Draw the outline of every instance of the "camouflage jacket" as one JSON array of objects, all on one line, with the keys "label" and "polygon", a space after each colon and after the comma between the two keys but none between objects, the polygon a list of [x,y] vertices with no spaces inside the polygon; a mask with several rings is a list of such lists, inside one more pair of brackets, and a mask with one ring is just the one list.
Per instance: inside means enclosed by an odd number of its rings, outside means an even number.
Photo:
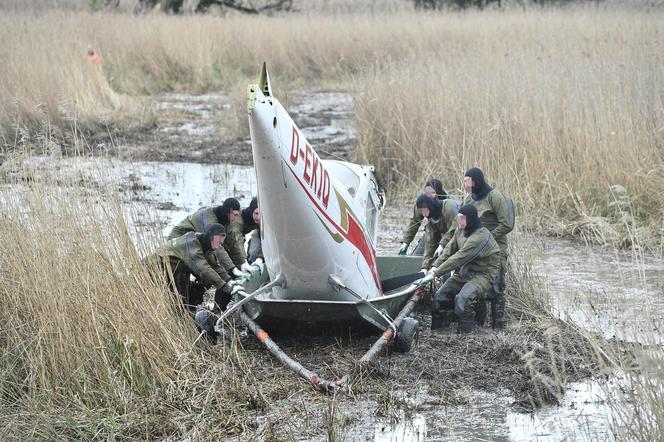
[{"label": "camouflage jacket", "polygon": [[[166,239],[173,239],[183,235],[188,232],[204,232],[208,225],[220,222],[211,207],[205,207],[198,210],[184,219],[177,225],[172,230]],[[244,248],[244,237],[241,230],[241,225],[234,221],[228,223],[224,226],[226,230],[226,237],[223,246],[235,266],[239,266],[246,261],[246,252]]]},{"label": "camouflage jacket", "polygon": [[483,199],[476,200],[473,194],[468,195],[463,204],[471,204],[475,206],[477,210],[479,218],[483,226],[487,228],[493,235],[500,248],[502,253],[507,253],[507,235],[514,228],[515,220],[515,215],[513,203],[511,199],[506,197],[496,189],[492,189]]},{"label": "camouflage jacket", "polygon": [[212,252],[205,252],[195,232],[188,232],[177,238],[170,240],[156,251],[157,255],[170,260],[178,260],[188,268],[190,272],[196,276],[207,287],[214,286],[218,288],[223,287],[231,278],[229,274],[221,267]]},{"label": "camouflage jacket", "polygon": [[486,227],[480,227],[467,238],[464,234],[464,229],[457,228],[452,238],[447,244],[442,253],[433,264],[436,269],[435,273],[438,277],[455,269],[461,278],[468,279],[481,277],[487,290],[497,273],[501,258],[500,249],[497,243]]},{"label": "camouflage jacket", "polygon": [[425,227],[425,249],[423,259],[422,268],[430,268],[433,261],[433,255],[440,244],[444,248],[453,236],[457,226],[457,222],[456,218],[459,210],[459,202],[454,199],[447,199],[442,201],[443,205],[441,213],[441,219],[437,222],[428,221]]}]

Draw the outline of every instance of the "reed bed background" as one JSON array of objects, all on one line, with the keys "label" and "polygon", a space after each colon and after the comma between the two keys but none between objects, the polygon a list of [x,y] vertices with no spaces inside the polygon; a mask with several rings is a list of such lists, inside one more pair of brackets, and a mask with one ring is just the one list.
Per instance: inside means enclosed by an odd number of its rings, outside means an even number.
[{"label": "reed bed background", "polygon": [[[416,188],[430,175],[439,175],[450,189],[461,188],[463,170],[479,165],[492,185],[512,196],[520,209],[519,225],[554,234],[619,245],[630,245],[629,232],[636,233],[661,254],[664,201],[660,196],[664,187],[664,65],[656,47],[664,43],[659,18],[620,13],[592,14],[549,11],[536,14],[490,15],[467,16],[441,25],[445,32],[434,54],[424,54],[415,49],[399,67],[376,67],[372,77],[361,79],[363,85],[357,101],[357,120],[359,125],[358,158],[378,165],[386,181]],[[633,225],[650,227],[635,232]]]},{"label": "reed bed background", "polygon": [[[610,10],[578,7],[564,10],[492,11],[446,14],[300,15],[273,17],[184,17],[70,14],[8,15],[0,18],[0,58],[7,61],[0,66],[0,125],[5,146],[73,139],[87,131],[129,131],[153,126],[154,118],[143,96],[164,90],[229,90],[236,104],[237,119],[221,122],[237,134],[248,134],[243,110],[246,83],[253,81],[261,61],[267,61],[279,94],[287,100],[285,91],[309,88],[347,89],[355,92],[358,131],[357,160],[374,163],[391,193],[414,194],[428,175],[440,175],[448,188],[460,187],[462,171],[474,164],[483,168],[490,182],[513,197],[520,209],[520,225],[553,234],[618,245],[645,245],[660,255],[664,241],[664,150],[664,64],[660,49],[664,45],[662,12],[625,8]],[[100,72],[85,59],[88,44],[104,57],[104,66]]]}]

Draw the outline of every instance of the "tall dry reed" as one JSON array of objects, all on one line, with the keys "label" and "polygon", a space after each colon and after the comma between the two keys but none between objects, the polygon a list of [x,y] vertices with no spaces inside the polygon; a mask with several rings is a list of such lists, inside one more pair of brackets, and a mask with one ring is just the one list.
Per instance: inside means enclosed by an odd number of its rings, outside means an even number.
[{"label": "tall dry reed", "polygon": [[651,244],[660,241],[664,216],[664,130],[664,66],[659,48],[664,46],[662,18],[660,14],[579,12],[541,11],[536,13],[510,14],[488,13],[438,18],[439,38],[435,46],[424,52],[421,46],[412,48],[399,65],[378,63],[372,75],[357,80],[358,160],[376,164],[387,183],[417,190],[429,175],[438,175],[452,189],[461,187],[463,171],[474,165],[484,169],[489,183],[513,197],[520,209],[519,224],[553,233],[615,243],[626,238],[624,208],[632,212],[627,227],[650,227],[649,232],[639,231]]},{"label": "tall dry reed", "polygon": [[[360,72],[374,60],[387,58],[389,54],[402,52],[422,38],[415,31],[399,23],[399,17],[342,16],[234,17],[185,16],[181,17],[98,14],[49,13],[44,15],[5,14],[0,19],[0,60],[0,131],[5,145],[27,144],[35,141],[35,136],[62,138],[60,132],[75,132],[75,124],[94,131],[100,127],[149,123],[149,112],[131,97],[169,90],[196,91],[222,89],[235,92],[239,113],[243,113],[246,83],[254,80],[261,63],[265,60],[280,80],[275,83],[277,92],[287,86],[299,88],[342,80],[349,75]],[[399,26],[408,37],[386,47],[384,40],[393,30],[392,25]],[[86,51],[89,46],[103,57],[103,68],[98,72],[87,59]],[[425,40],[436,39],[435,35],[428,35]]]},{"label": "tall dry reed", "polygon": [[[67,14],[48,14],[41,16],[5,15],[0,20],[0,60],[0,118],[4,143],[9,146],[62,138],[62,132],[107,130],[107,126],[145,125],[152,122],[149,110],[134,97],[163,90],[229,90],[237,106],[238,119],[224,122],[238,132],[246,132],[243,113],[246,83],[254,80],[260,62],[267,61],[279,96],[286,90],[316,87],[352,88],[357,92],[358,160],[375,163],[388,184],[415,191],[427,174],[441,175],[448,187],[459,186],[462,171],[473,164],[486,170],[489,181],[513,196],[519,205],[522,224],[560,235],[569,235],[609,243],[630,243],[624,232],[639,226],[637,242],[650,245],[662,242],[664,172],[662,146],[664,139],[664,69],[659,48],[664,47],[661,10],[575,8],[566,10],[536,9],[449,14],[299,15],[275,17],[185,17]],[[626,220],[616,207],[611,185],[622,185],[633,217]],[[100,73],[86,60],[88,44],[103,56],[104,65]]]},{"label": "tall dry reed", "polygon": [[[245,424],[234,415],[250,406],[252,382],[240,356],[213,350],[199,338],[191,319],[168,289],[163,275],[149,272],[141,263],[135,242],[144,254],[156,239],[150,235],[132,238],[127,223],[132,213],[125,214],[117,193],[102,179],[64,176],[45,167],[31,167],[11,161],[3,165],[0,192],[0,297],[3,301],[0,319],[0,439],[23,435],[30,439],[69,439],[146,438],[162,436],[201,434],[211,438],[240,431]],[[105,176],[100,162],[98,177]]]}]

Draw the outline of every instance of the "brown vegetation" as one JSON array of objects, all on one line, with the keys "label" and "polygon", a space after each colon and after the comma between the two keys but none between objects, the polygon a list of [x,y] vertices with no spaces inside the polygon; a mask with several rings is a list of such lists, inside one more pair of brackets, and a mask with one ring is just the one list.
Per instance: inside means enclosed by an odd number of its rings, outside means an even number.
[{"label": "brown vegetation", "polygon": [[384,180],[411,188],[420,185],[428,175],[439,175],[450,189],[461,187],[462,172],[472,166],[482,166],[490,183],[513,197],[520,210],[519,224],[546,232],[613,244],[630,243],[629,232],[646,225],[649,230],[637,230],[643,241],[656,249],[661,246],[664,215],[664,156],[663,149],[664,64],[656,48],[664,43],[660,18],[636,14],[575,14],[551,11],[536,14],[476,15],[441,20],[440,44],[423,54],[417,47],[400,66],[378,65],[372,76],[362,78],[357,86],[358,159],[379,165]]},{"label": "brown vegetation", "polygon": [[[664,66],[658,48],[664,46],[660,14],[629,10],[614,12],[582,9],[568,11],[494,12],[439,15],[413,14],[370,16],[206,17],[147,17],[88,15],[3,16],[0,20],[0,38],[8,43],[0,48],[0,117],[4,143],[8,146],[51,142],[74,144],[77,134],[115,128],[121,131],[153,124],[152,115],[135,97],[156,91],[225,89],[233,92],[239,119],[223,122],[237,132],[246,133],[243,117],[245,83],[255,80],[257,66],[266,59],[280,90],[317,86],[354,89],[357,94],[358,160],[375,163],[386,184],[414,191],[428,174],[440,175],[448,187],[459,186],[461,171],[474,164],[484,168],[490,182],[514,197],[519,207],[521,225],[552,233],[619,245],[644,244],[661,253],[664,204],[660,196],[664,187],[662,118]],[[103,70],[96,70],[84,55],[89,44],[103,56]]]},{"label": "brown vegetation", "polygon": [[[276,17],[272,18],[156,17],[50,14],[38,17],[2,15],[0,23],[0,127],[5,151],[39,146],[57,152],[62,144],[76,152],[86,131],[148,125],[153,120],[140,96],[159,91],[225,89],[235,93],[239,115],[243,115],[245,82],[253,81],[261,61],[268,61],[277,88],[350,87],[357,93],[358,160],[375,163],[390,188],[414,193],[428,174],[440,175],[449,189],[460,186],[462,171],[473,164],[483,167],[490,182],[517,200],[521,226],[616,244],[664,244],[663,92],[662,23],[660,12],[577,10],[440,15]],[[0,192],[0,298],[4,301],[0,316],[0,424],[4,435],[23,434],[42,439],[143,438],[198,434],[207,439],[232,434],[270,434],[270,429],[249,428],[252,413],[299,389],[301,399],[307,389],[286,375],[278,380],[268,355],[238,351],[220,352],[197,340],[196,332],[160,282],[151,280],[141,266],[117,195],[100,184],[52,179],[38,171],[11,183]],[[626,371],[635,398],[634,409],[619,408],[627,424],[644,415],[636,437],[655,434],[662,425],[660,354],[651,346],[628,365],[597,339],[596,358],[579,332],[546,315],[546,296],[527,289],[529,271],[514,265],[511,319],[522,321],[519,334],[488,338],[487,358],[476,357],[474,364],[488,364],[500,355],[508,368],[516,365],[512,393],[525,405],[555,401],[566,381],[592,373],[598,360]],[[453,404],[457,397],[442,396],[458,379],[432,377],[431,386],[440,390],[443,404]],[[88,44],[104,57],[101,72],[85,59]],[[363,393],[385,385],[370,377],[356,388]],[[354,358],[333,347],[346,358],[327,375],[351,366]],[[139,251],[155,244],[155,235],[139,239]],[[445,337],[450,349],[465,342],[454,336]],[[394,382],[378,394],[391,398]],[[412,369],[427,370],[426,361],[416,362]],[[416,381],[415,370],[402,378]],[[447,373],[440,365],[434,374]]]}]

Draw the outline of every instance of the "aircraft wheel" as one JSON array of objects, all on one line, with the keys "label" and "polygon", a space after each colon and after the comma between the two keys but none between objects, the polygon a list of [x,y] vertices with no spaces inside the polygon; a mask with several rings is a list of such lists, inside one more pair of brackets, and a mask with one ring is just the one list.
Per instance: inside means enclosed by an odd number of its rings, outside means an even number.
[{"label": "aircraft wheel", "polygon": [[400,353],[405,353],[410,351],[417,339],[419,331],[419,322],[412,318],[405,318],[398,328],[394,343],[394,350]]},{"label": "aircraft wheel", "polygon": [[210,338],[213,339],[216,333],[214,328],[217,320],[218,319],[217,315],[206,309],[201,309],[196,312],[194,319],[197,326],[200,331],[205,331]]}]

